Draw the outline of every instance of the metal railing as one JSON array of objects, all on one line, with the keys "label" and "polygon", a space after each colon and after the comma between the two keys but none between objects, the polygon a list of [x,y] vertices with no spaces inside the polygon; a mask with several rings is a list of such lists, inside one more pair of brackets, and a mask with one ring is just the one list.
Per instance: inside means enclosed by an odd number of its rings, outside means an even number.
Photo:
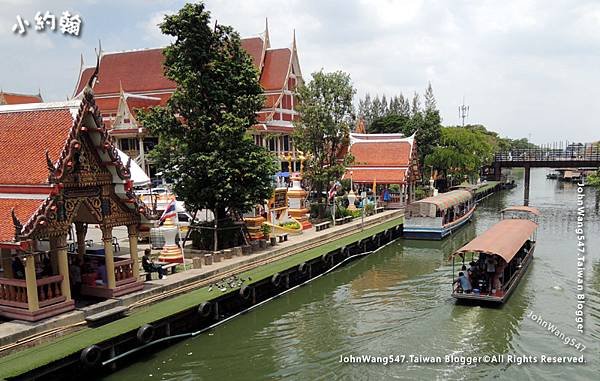
[{"label": "metal railing", "polygon": [[495,162],[515,162],[538,161],[596,161],[600,163],[600,147],[593,145],[586,145],[565,149],[545,148],[519,149],[501,152],[495,154],[494,159]]}]

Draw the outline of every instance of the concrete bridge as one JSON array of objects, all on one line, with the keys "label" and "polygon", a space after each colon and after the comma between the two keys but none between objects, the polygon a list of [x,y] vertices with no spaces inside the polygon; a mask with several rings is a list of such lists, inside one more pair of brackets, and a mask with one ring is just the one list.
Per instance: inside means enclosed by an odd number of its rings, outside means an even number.
[{"label": "concrete bridge", "polygon": [[564,149],[558,144],[553,144],[530,149],[522,149],[500,152],[495,155],[494,160],[490,166],[484,169],[488,176],[492,176],[497,180],[501,180],[501,168],[525,168],[524,201],[524,205],[529,205],[530,173],[530,168],[534,167],[553,168],[600,168],[600,146],[591,144],[576,144],[566,145]]}]

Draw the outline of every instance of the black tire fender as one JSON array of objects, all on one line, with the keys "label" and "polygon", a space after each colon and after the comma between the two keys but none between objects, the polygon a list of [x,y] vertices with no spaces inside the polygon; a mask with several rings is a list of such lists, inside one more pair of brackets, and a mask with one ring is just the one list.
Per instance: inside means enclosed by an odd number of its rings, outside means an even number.
[{"label": "black tire fender", "polygon": [[208,302],[203,302],[198,308],[198,314],[203,317],[207,317],[211,314],[213,307],[212,308],[212,303],[207,301]]},{"label": "black tire fender", "polygon": [[333,264],[333,257],[331,253],[325,253],[327,254],[323,254],[321,258],[323,262],[325,262],[327,266],[332,266]]},{"label": "black tire fender", "polygon": [[155,333],[155,327],[149,324],[145,324],[139,328],[136,335],[137,340],[141,343],[144,344],[151,342],[154,337]]},{"label": "black tire fender", "polygon": [[250,298],[251,294],[251,287],[248,286],[248,285],[244,285],[240,288],[239,292],[240,296],[244,299],[246,299]]},{"label": "black tire fender", "polygon": [[271,278],[271,282],[273,286],[278,287],[281,283],[282,277],[280,273],[274,273]]},{"label": "black tire fender", "polygon": [[298,265],[298,272],[301,274],[306,274],[308,270],[309,265],[305,262],[304,262]]},{"label": "black tire fender", "polygon": [[93,368],[98,366],[100,362],[102,354],[101,348],[97,345],[92,345],[82,350],[80,356],[80,360],[85,366],[89,368]]}]

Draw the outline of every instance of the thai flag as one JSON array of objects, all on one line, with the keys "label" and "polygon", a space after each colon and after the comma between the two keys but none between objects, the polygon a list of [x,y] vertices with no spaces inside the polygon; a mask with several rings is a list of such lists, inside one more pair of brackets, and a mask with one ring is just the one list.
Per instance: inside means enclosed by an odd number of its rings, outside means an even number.
[{"label": "thai flag", "polygon": [[176,200],[172,200],[167,206],[164,211],[159,220],[160,223],[162,223],[168,218],[175,217],[176,215]]},{"label": "thai flag", "polygon": [[337,180],[333,185],[328,194],[328,195],[329,200],[331,200],[334,196],[336,193],[337,187],[341,185]]}]

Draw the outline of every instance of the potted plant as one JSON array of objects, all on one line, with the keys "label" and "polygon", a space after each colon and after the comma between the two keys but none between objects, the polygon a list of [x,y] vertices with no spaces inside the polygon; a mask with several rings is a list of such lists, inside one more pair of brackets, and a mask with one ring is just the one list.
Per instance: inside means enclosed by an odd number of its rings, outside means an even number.
[{"label": "potted plant", "polygon": [[[271,228],[269,225],[265,224],[263,224],[261,228],[264,236],[262,240],[260,240],[261,249],[262,247],[263,249],[266,245],[266,242],[268,242],[270,237],[271,232]],[[272,239],[271,237],[271,244],[273,241],[274,236]]]}]

